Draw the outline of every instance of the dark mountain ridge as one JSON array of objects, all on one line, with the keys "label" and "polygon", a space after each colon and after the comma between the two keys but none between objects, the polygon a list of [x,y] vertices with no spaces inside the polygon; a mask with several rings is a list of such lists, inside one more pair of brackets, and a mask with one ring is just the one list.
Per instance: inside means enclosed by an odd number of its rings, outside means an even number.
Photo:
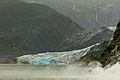
[{"label": "dark mountain ridge", "polygon": [[20,54],[18,55],[36,53],[40,52],[55,51],[64,50],[63,47],[59,47],[58,45],[62,43],[65,40],[78,31],[80,31],[80,32],[84,29],[72,21],[69,17],[65,17],[65,16],[59,13],[53,9],[41,4],[29,3],[24,2],[19,0],[0,0],[0,54]]}]

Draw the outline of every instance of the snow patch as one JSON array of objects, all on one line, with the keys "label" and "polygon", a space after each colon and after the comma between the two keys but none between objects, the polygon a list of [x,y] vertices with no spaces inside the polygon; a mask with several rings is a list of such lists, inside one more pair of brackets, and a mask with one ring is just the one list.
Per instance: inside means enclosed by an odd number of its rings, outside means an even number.
[{"label": "snow patch", "polygon": [[117,30],[116,29],[116,27],[109,27],[107,28],[113,31]]}]

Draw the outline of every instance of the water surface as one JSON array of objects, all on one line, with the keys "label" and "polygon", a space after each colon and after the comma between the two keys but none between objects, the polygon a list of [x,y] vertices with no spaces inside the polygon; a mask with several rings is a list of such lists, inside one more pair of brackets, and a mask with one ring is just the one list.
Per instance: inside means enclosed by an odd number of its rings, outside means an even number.
[{"label": "water surface", "polygon": [[0,80],[120,80],[120,75],[119,77],[120,71],[120,67],[119,67],[120,65],[117,65],[109,69],[105,70],[99,67],[91,66],[93,67],[87,67],[89,66],[85,67],[80,65],[5,65],[1,64],[0,67]]}]

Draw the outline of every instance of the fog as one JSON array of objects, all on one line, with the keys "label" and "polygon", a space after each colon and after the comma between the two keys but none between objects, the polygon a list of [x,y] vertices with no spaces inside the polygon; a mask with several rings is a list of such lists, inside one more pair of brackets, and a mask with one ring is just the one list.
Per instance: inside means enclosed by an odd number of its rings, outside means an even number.
[{"label": "fog", "polygon": [[111,67],[112,68],[104,69],[96,65],[94,65],[93,63],[87,66],[79,65],[80,66],[76,65],[72,65],[66,66],[68,65],[35,65],[37,66],[33,65],[0,65],[0,80],[119,80],[120,78],[119,73],[120,75],[120,64],[117,64]]}]

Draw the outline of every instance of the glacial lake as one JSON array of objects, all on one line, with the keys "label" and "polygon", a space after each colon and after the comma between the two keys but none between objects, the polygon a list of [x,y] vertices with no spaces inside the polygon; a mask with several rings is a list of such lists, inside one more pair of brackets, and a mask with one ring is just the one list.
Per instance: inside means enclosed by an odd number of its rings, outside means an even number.
[{"label": "glacial lake", "polygon": [[[7,64],[1,64],[0,67],[0,80],[119,80],[120,78],[118,75],[117,77],[117,73],[119,73],[120,71],[119,72],[113,73],[112,71],[119,71],[115,69],[105,70],[101,69],[103,68],[97,67],[87,67],[72,65],[23,65]],[[110,75],[106,77],[102,77],[104,76],[106,76],[104,75]],[[120,68],[118,69],[120,70]]]}]

